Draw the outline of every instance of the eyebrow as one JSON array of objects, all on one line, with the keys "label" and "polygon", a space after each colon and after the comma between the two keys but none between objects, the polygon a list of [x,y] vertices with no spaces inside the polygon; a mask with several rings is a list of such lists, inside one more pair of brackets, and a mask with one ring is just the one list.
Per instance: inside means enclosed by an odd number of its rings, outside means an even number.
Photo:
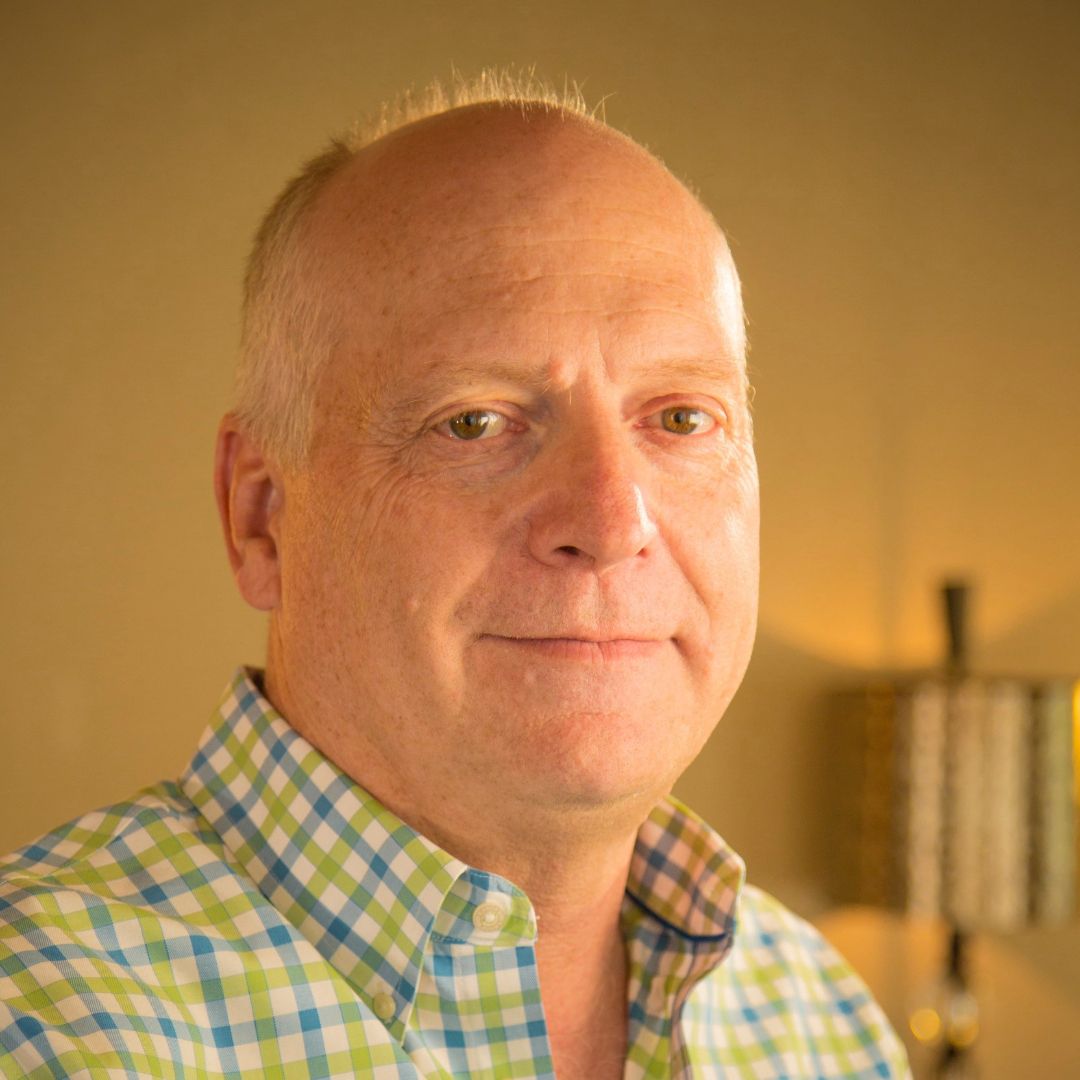
[{"label": "eyebrow", "polygon": [[524,370],[521,364],[507,359],[480,362],[435,361],[426,365],[410,379],[406,390],[402,380],[393,378],[383,381],[371,398],[370,406],[387,408],[392,416],[410,416],[434,404],[458,390],[481,384],[494,383],[528,389],[536,397],[547,395],[552,390],[553,381],[547,373]]},{"label": "eyebrow", "polygon": [[646,367],[646,372],[672,377],[681,377],[696,381],[709,382],[724,382],[734,379],[741,381],[745,376],[745,362],[731,355],[703,356],[661,358]]},{"label": "eyebrow", "polygon": [[[412,389],[399,394],[394,391],[403,390],[402,380],[391,377],[381,381],[368,400],[368,410],[385,409],[395,418],[410,417],[460,390],[483,384],[499,384],[525,390],[537,398],[551,394],[556,384],[549,371],[529,369],[520,361],[497,358],[482,362],[433,361],[427,364],[408,381]],[[634,369],[629,377],[655,377],[701,383],[746,385],[745,365],[733,356],[662,357]]]}]

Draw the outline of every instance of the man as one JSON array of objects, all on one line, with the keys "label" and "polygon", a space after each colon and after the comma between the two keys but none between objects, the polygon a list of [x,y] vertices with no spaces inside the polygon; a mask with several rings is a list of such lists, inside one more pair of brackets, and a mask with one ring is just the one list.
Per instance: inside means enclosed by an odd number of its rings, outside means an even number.
[{"label": "man", "polygon": [[725,241],[706,210],[647,152],[568,102],[543,103],[484,82],[469,101],[415,110],[378,137],[335,145],[286,189],[259,232],[249,271],[237,405],[221,425],[215,483],[231,563],[243,598],[270,615],[266,672],[239,672],[182,779],[57,831],[7,860],[0,899],[0,1062],[10,1075],[385,1076],[900,1076],[904,1052],[860,982],[812,929],[743,881],[742,865],[709,828],[666,796],[728,705],[749,659],[756,617],[758,506],[738,279]]}]

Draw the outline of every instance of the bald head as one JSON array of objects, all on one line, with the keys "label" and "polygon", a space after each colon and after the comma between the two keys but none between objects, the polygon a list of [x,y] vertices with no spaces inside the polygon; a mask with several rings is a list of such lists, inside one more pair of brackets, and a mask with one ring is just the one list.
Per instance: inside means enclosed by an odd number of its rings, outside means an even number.
[{"label": "bald head", "polygon": [[[575,245],[584,240],[632,241],[677,278],[689,260],[697,276],[708,276],[727,331],[727,351],[741,360],[746,346],[738,280],[724,237],[700,202],[641,146],[584,113],[539,104],[487,102],[455,108],[403,125],[357,148],[337,143],[288,186],[259,232],[248,278],[243,343],[235,412],[250,432],[285,465],[300,465],[311,445],[313,408],[325,369],[337,352],[373,354],[390,347],[403,319],[415,320],[448,269],[458,285],[469,275],[481,287],[516,264],[506,283],[508,294],[526,287],[528,278],[576,265]],[[457,300],[468,304],[468,287]]]}]

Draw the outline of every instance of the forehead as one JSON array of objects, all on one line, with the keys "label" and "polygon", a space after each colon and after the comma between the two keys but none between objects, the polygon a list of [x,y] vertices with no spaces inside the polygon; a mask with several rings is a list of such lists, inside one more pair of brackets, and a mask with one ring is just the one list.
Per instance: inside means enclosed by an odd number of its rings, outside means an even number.
[{"label": "forehead", "polygon": [[325,288],[341,319],[344,351],[352,357],[365,352],[367,365],[385,362],[386,352],[440,338],[467,352],[511,344],[506,338],[606,333],[613,339],[631,339],[661,322],[675,352],[705,333],[728,339],[713,346],[738,352],[737,334],[716,302],[737,287],[725,244],[709,215],[654,157],[621,135],[581,119],[478,107],[415,124],[367,148],[332,182],[318,208],[313,232],[321,266],[332,267]]},{"label": "forehead", "polygon": [[364,148],[338,176],[326,208],[346,214],[362,198],[372,226],[390,225],[395,231],[414,219],[498,216],[516,209],[533,212],[540,201],[552,213],[567,206],[605,202],[613,191],[629,208],[662,213],[679,220],[708,218],[700,205],[657,159],[627,137],[588,118],[558,112],[528,111],[498,106],[485,105],[462,108],[412,124]]}]

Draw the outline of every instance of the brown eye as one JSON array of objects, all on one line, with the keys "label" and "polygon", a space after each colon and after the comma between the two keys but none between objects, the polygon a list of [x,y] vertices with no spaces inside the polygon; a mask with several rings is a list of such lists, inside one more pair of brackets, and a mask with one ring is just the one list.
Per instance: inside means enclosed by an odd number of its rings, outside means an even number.
[{"label": "brown eye", "polygon": [[505,427],[506,419],[500,414],[491,410],[470,410],[451,417],[446,423],[446,428],[452,438],[465,441],[473,441],[498,434]]},{"label": "brown eye", "polygon": [[684,406],[677,406],[662,410],[660,417],[660,423],[664,430],[675,434],[688,435],[710,430],[714,423],[713,418],[702,410]]}]

